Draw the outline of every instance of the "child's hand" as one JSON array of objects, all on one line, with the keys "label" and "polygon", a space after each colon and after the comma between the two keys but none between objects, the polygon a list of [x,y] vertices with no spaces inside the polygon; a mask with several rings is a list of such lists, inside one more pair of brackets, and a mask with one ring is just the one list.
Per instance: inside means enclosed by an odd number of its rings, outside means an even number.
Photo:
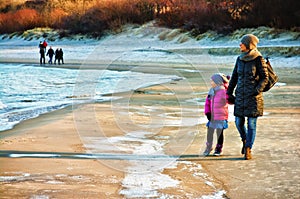
[{"label": "child's hand", "polygon": [[209,121],[211,120],[211,113],[207,113],[206,116]]}]

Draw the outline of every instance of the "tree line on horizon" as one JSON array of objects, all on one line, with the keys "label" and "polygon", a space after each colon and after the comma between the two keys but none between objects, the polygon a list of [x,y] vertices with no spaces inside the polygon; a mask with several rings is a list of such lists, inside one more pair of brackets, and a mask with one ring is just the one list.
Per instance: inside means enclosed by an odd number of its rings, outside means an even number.
[{"label": "tree line on horizon", "polygon": [[195,36],[210,30],[225,34],[231,33],[235,30],[243,28],[255,28],[261,26],[298,31],[300,31],[300,0],[195,0],[94,0],[20,0],[15,3],[0,3],[0,34],[17,32],[21,32],[38,27],[46,27],[61,30],[61,34],[86,34],[96,37],[100,37],[108,31],[113,32],[117,32],[122,30],[122,26],[126,24],[143,24],[150,21],[155,20],[158,25],[173,28],[178,28],[185,31],[189,31]]}]

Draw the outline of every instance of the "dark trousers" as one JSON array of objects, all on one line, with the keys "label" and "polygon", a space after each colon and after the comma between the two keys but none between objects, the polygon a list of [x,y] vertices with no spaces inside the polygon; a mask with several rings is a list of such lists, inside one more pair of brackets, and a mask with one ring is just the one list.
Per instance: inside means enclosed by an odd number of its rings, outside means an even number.
[{"label": "dark trousers", "polygon": [[64,63],[64,62],[63,58],[58,58],[60,59],[56,59],[58,60],[58,64],[62,63],[63,65]]},{"label": "dark trousers", "polygon": [[49,56],[49,59],[48,63],[51,64],[52,64],[52,62],[53,56]]},{"label": "dark trousers", "polygon": [[45,64],[45,54],[41,54],[40,59],[40,64]]}]

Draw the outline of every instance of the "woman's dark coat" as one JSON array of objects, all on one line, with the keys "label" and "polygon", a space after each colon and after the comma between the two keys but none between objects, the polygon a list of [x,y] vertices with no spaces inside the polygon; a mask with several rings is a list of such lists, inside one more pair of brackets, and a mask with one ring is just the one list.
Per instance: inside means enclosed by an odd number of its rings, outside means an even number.
[{"label": "woman's dark coat", "polygon": [[235,96],[234,115],[240,117],[257,117],[263,115],[263,108],[264,104],[262,91],[267,83],[268,77],[267,66],[262,56],[260,56],[250,61],[244,61],[239,58],[237,60],[230,81],[227,91],[228,95],[232,95],[235,87],[236,87],[235,92]]}]

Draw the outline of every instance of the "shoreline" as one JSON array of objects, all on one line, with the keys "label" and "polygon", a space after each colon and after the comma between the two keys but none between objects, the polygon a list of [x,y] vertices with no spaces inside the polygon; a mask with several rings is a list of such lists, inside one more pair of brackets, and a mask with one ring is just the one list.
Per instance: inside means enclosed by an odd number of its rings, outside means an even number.
[{"label": "shoreline", "polygon": [[[127,89],[113,92],[113,93],[108,92],[108,93],[101,94],[102,99],[98,100],[87,100],[84,102],[80,101],[76,101],[76,99],[72,102],[61,104],[57,106],[51,110],[36,113],[39,115],[29,116],[30,117],[23,116],[22,120],[18,121],[13,124],[12,123],[13,127],[9,126],[6,130],[0,130],[0,134],[5,131],[12,129],[17,125],[28,120],[39,117],[42,115],[53,112],[59,110],[71,107],[87,104],[104,102],[116,100],[117,99],[107,99],[107,98],[116,96],[118,97],[123,95],[127,93],[134,92],[139,89],[150,87],[162,83],[155,81],[147,84],[144,84],[140,87],[134,88],[138,85],[133,86],[132,89]],[[102,67],[100,64],[89,65],[84,65],[85,68],[82,70],[111,70],[120,72],[123,71],[137,72],[144,73],[153,74],[161,75],[159,74],[166,75],[171,74],[164,69],[159,72],[154,72],[152,67],[143,67],[139,67],[135,70],[135,65],[129,68],[120,64],[119,66],[114,66],[107,68]],[[21,63],[25,66],[29,65],[35,67],[46,68],[74,69],[81,67],[78,63],[74,64],[58,65],[44,65],[34,64],[36,65],[29,64],[32,62],[27,61],[27,63]],[[175,76],[174,77],[170,76],[168,82],[180,81],[184,78]],[[65,96],[71,99],[73,96]],[[5,64],[4,62],[0,62],[0,64]],[[168,80],[160,80],[164,82]],[[48,105],[45,107],[48,108]]]}]

